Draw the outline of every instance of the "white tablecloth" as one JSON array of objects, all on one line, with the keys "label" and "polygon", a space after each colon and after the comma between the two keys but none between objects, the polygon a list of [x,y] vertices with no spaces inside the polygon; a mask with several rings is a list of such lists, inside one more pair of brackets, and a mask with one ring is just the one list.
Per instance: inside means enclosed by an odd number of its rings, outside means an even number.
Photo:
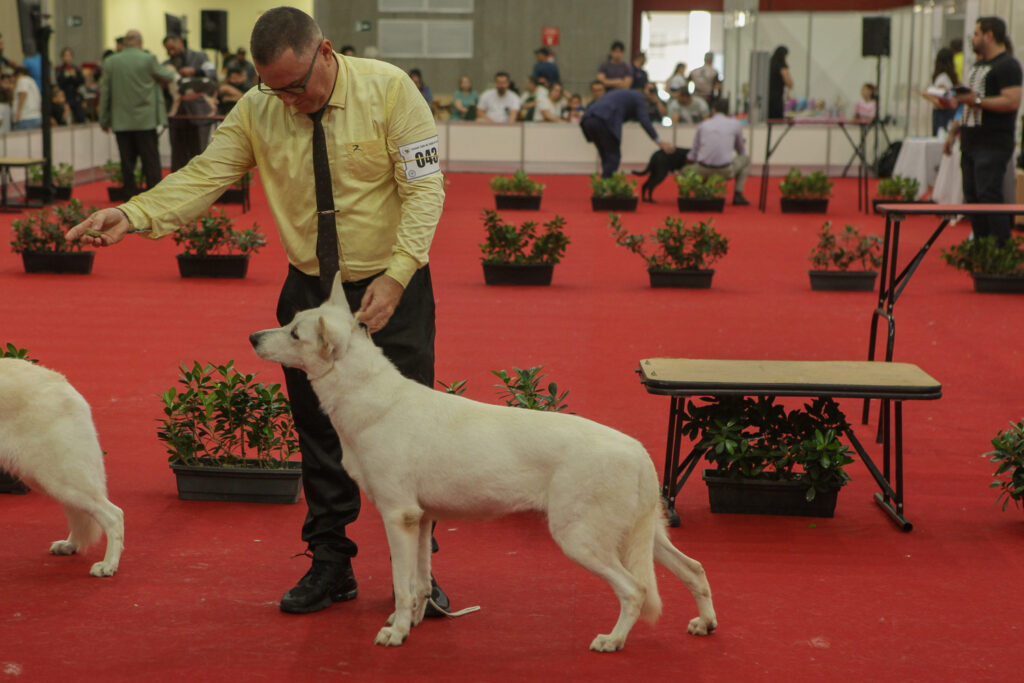
[{"label": "white tablecloth", "polygon": [[935,181],[931,199],[935,202],[941,204],[963,204],[962,172],[960,165],[960,145],[958,139],[955,144],[951,155],[943,155]]},{"label": "white tablecloth", "polygon": [[893,170],[893,175],[917,179],[919,184],[918,199],[931,187],[935,184],[942,157],[943,140],[939,138],[907,138],[903,142]]}]

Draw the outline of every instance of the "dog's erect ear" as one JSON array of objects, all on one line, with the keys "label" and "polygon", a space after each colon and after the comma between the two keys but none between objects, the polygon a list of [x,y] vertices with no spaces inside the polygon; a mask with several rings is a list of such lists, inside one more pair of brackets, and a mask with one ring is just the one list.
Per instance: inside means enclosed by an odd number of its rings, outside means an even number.
[{"label": "dog's erect ear", "polygon": [[340,273],[337,273],[334,278],[330,295],[328,300],[330,304],[338,306],[343,306],[347,308],[347,301],[342,284]]},{"label": "dog's erect ear", "polygon": [[333,358],[336,354],[336,350],[344,341],[343,336],[338,327],[326,318],[322,316],[318,319],[318,351],[322,358]]}]

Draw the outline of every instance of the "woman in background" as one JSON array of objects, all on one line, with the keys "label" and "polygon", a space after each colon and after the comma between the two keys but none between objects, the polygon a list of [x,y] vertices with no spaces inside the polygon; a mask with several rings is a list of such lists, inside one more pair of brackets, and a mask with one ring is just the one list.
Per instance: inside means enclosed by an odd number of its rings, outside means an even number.
[{"label": "woman in background", "polygon": [[55,67],[56,86],[64,93],[66,102],[72,114],[75,123],[81,123],[86,121],[86,114],[82,102],[80,89],[85,83],[85,79],[81,69],[73,63],[73,54],[71,48],[64,48],[61,53],[61,63]]},{"label": "woman in background", "polygon": [[479,98],[479,94],[473,89],[470,79],[466,76],[462,76],[459,80],[458,89],[453,95],[452,107],[450,115],[450,120],[458,120],[471,121],[476,119],[476,109]]},{"label": "woman in background", "polygon": [[936,55],[932,77],[931,87],[922,93],[922,96],[933,104],[932,119],[932,135],[936,136],[942,130],[948,130],[952,124],[956,111],[957,105],[952,99],[952,90],[958,82],[953,51],[948,48],[941,48]]},{"label": "woman in background", "polygon": [[666,85],[667,89],[671,92],[679,90],[687,86],[686,67],[686,63],[677,63],[674,72],[669,78]]},{"label": "woman in background", "polygon": [[566,102],[563,96],[563,89],[561,83],[555,83],[549,90],[547,96],[539,99],[534,114],[533,120],[537,122],[563,122],[564,119],[563,114],[566,108]]},{"label": "woman in background", "polygon": [[793,83],[786,60],[788,49],[784,46],[778,46],[770,59],[769,70],[768,111],[768,119],[780,119],[784,117],[784,107],[786,92],[793,88]]},{"label": "woman in background", "polygon": [[432,92],[428,86],[423,82],[423,78],[421,72],[417,67],[409,71],[409,75],[415,84],[417,88],[426,100],[428,106],[432,106]]}]

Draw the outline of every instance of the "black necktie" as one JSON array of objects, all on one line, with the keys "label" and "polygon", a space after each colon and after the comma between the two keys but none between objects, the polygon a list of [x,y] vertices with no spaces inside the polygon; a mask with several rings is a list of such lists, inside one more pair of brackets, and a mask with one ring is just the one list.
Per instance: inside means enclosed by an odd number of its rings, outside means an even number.
[{"label": "black necktie", "polygon": [[335,275],[339,270],[339,249],[337,237],[335,209],[325,133],[321,122],[326,106],[317,112],[309,115],[313,122],[313,162],[318,228],[316,247],[316,254],[319,266],[321,288],[325,295],[329,295]]}]

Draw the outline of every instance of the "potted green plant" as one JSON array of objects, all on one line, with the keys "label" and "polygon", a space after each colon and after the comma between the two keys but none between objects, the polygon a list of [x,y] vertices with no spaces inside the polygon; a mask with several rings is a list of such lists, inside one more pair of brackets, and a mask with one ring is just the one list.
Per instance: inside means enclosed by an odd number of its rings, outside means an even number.
[{"label": "potted green plant", "polygon": [[680,212],[716,212],[720,213],[724,210],[726,190],[726,179],[717,173],[704,178],[694,168],[689,167],[675,177],[678,189],[677,205]]},{"label": "potted green plant", "polygon": [[[128,192],[124,185],[120,162],[112,160],[109,160],[101,165],[101,167],[111,185],[107,189],[108,199],[112,202],[124,202],[129,200],[133,194]],[[142,188],[145,183],[144,175],[141,166],[137,165],[134,171],[134,175],[136,183],[136,188]]]},{"label": "potted green plant", "polygon": [[513,224],[504,224],[500,215],[493,211],[484,210],[484,224],[487,235],[485,242],[480,244],[485,283],[489,285],[517,284],[526,285],[550,285],[555,264],[560,262],[570,241],[564,230],[566,221],[556,214],[552,220],[543,224],[545,232],[537,235],[537,223],[531,220],[525,221],[518,227]]},{"label": "potted green plant", "polygon": [[174,244],[184,247],[184,253],[176,255],[181,277],[211,277],[242,278],[246,276],[250,256],[266,244],[266,237],[259,231],[256,222],[251,229],[240,231],[233,230],[233,220],[222,209],[211,211],[173,233]]},{"label": "potted green plant", "polygon": [[883,204],[915,203],[920,189],[920,182],[915,178],[895,175],[889,178],[880,179],[877,188],[877,197],[872,200],[872,206],[875,213],[879,213],[877,206]]},{"label": "potted green plant", "polygon": [[997,502],[1002,501],[1002,509],[1005,510],[1011,500],[1019,507],[1024,495],[1024,419],[1016,423],[1010,422],[1010,428],[999,433],[991,442],[994,450],[985,454],[991,462],[998,464],[991,487],[1000,489]]},{"label": "potted green plant", "polygon": [[635,192],[638,180],[629,178],[625,173],[620,171],[608,178],[603,178],[597,173],[590,175],[590,181],[592,193],[591,200],[592,209],[596,211],[635,211],[639,201]]},{"label": "potted green plant", "polygon": [[165,444],[171,469],[176,475],[179,498],[186,500],[219,500],[253,502],[292,503],[297,502],[301,488],[301,462],[291,460],[298,451],[298,439],[291,419],[289,403],[278,384],[266,385],[255,381],[255,375],[237,372],[232,360],[223,365],[193,363],[191,369],[183,363],[179,368],[179,386],[172,386],[161,395],[164,415],[157,432],[158,439]]},{"label": "potted green plant", "polygon": [[[53,166],[51,171],[54,190],[54,199],[65,201],[71,199],[74,170],[70,164],[62,162]],[[27,168],[26,199],[43,199],[43,164],[36,164]]]},{"label": "potted green plant", "polygon": [[494,176],[490,182],[490,188],[494,194],[496,210],[515,210],[520,209],[539,210],[545,185],[530,179],[524,171],[521,169],[514,172],[511,177],[503,176]]},{"label": "potted green plant", "polygon": [[814,267],[808,271],[812,290],[819,291],[827,290],[838,291],[870,291],[874,288],[877,272],[882,263],[881,250],[883,241],[876,235],[861,235],[856,227],[848,224],[838,236],[831,231],[831,221],[826,221],[820,229],[818,243],[808,257]]},{"label": "potted green plant", "polygon": [[[513,368],[511,373],[504,370],[491,370],[492,374],[501,379],[501,383],[493,386],[499,390],[500,396],[507,406],[528,409],[555,412],[567,411],[568,405],[565,401],[569,391],[567,390],[560,392],[555,382],[548,383],[546,387],[542,385],[543,375],[543,366],[535,366],[527,369]],[[447,384],[439,380],[438,384],[449,394],[461,395],[465,393],[468,381],[464,379]]]},{"label": "potted green plant", "polygon": [[247,171],[242,177],[222,193],[215,203],[224,204],[241,204],[243,208],[243,213],[248,211],[250,200],[250,189],[252,180],[254,176],[252,171]]},{"label": "potted green plant", "polygon": [[780,184],[781,199],[780,200],[782,213],[822,213],[826,212],[833,184],[823,172],[817,171],[804,176],[799,169],[793,168],[787,174],[785,178]]},{"label": "potted green plant", "polygon": [[716,468],[703,471],[703,477],[708,486],[712,512],[820,516],[833,517],[838,490],[850,479],[844,467],[853,462],[849,449],[838,437],[849,426],[841,413],[830,409],[828,399],[820,398],[789,412],[772,397],[723,396],[703,399],[700,405],[688,400],[682,416],[682,434],[694,442],[695,453],[714,464]]},{"label": "potted green plant", "polygon": [[628,233],[622,225],[619,214],[610,214],[610,229],[619,245],[640,256],[647,263],[651,287],[669,287],[710,288],[715,271],[709,267],[726,255],[728,248],[728,239],[716,231],[711,220],[701,221],[688,228],[680,218],[666,217],[664,227],[656,229],[652,235],[652,240],[656,247],[654,253],[646,253],[644,246],[647,239],[642,235]]},{"label": "potted green plant", "polygon": [[975,292],[1024,293],[1024,237],[1012,236],[1004,245],[1000,246],[995,237],[988,236],[982,238],[968,239],[942,252],[942,258],[947,264],[972,274]]},{"label": "potted green plant", "polygon": [[95,208],[84,209],[80,201],[76,200],[28,213],[24,218],[13,221],[14,239],[10,242],[13,252],[21,254],[25,273],[54,273],[91,274],[95,251],[82,251],[83,245],[79,242],[69,243],[65,238],[66,231],[86,218]]},{"label": "potted green plant", "polygon": [[[29,487],[15,475],[11,474],[0,468],[0,494],[14,494],[21,495],[29,492]],[[0,358],[12,358],[24,360],[33,363],[38,363],[38,360],[30,357],[27,349],[17,347],[11,343],[8,343],[4,346],[0,346]]]}]

